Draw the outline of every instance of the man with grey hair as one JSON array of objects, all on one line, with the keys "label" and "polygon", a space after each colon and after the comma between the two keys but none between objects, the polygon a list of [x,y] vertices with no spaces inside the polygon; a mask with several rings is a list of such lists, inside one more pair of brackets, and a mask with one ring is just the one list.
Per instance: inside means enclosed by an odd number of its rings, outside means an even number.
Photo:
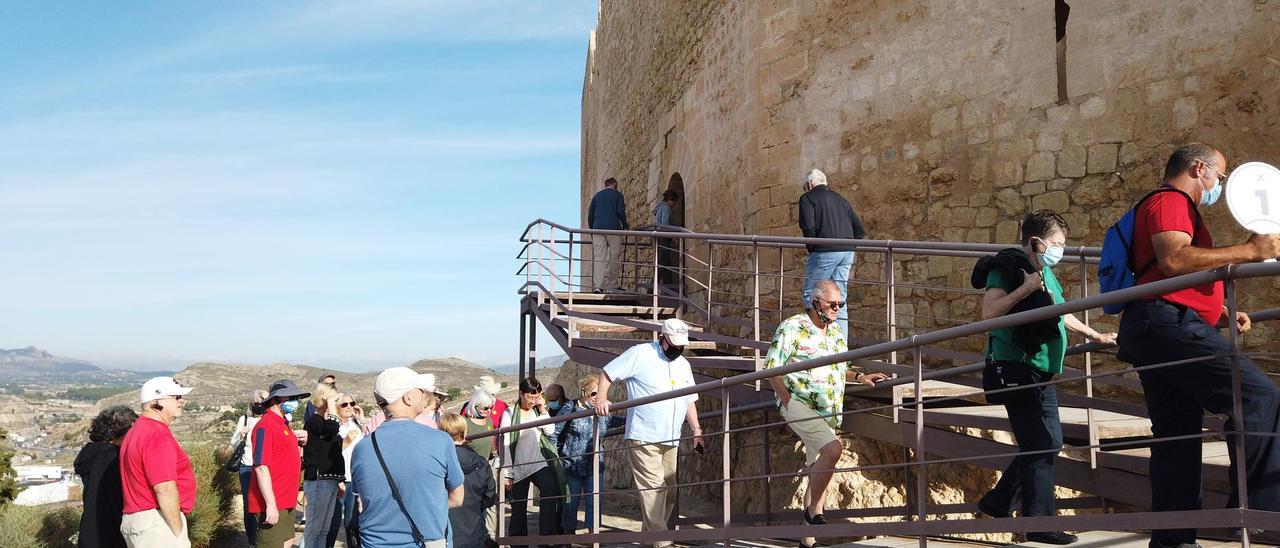
[{"label": "man with grey hair", "polygon": [[[845,198],[828,188],[825,174],[817,169],[811,169],[804,178],[804,193],[799,201],[799,223],[803,236],[811,238],[864,239],[865,231],[862,221]],[[848,317],[845,303],[849,274],[854,261],[854,246],[843,243],[806,245],[809,254],[806,266],[803,300],[806,310],[811,309],[813,286],[820,280],[832,280],[839,286],[841,297],[838,323],[846,337],[848,332]]]}]

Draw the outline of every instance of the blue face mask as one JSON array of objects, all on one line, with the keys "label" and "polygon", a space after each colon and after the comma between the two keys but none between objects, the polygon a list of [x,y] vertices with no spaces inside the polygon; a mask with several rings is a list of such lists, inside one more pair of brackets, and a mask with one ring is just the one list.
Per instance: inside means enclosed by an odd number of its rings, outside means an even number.
[{"label": "blue face mask", "polygon": [[1203,206],[1211,206],[1217,202],[1221,195],[1223,190],[1223,186],[1220,179],[1218,179],[1218,184],[1202,193],[1199,204]]},{"label": "blue face mask", "polygon": [[554,413],[558,412],[562,405],[562,402],[558,401],[548,402],[547,406],[550,412]]},{"label": "blue face mask", "polygon": [[292,400],[281,403],[281,410],[286,414],[293,414],[297,410],[298,404],[298,400]]},{"label": "blue face mask", "polygon": [[1042,266],[1051,268],[1060,262],[1063,256],[1064,248],[1059,246],[1055,246],[1048,243],[1041,239],[1041,242],[1045,243],[1046,248],[1044,253],[1037,254],[1037,257]]}]

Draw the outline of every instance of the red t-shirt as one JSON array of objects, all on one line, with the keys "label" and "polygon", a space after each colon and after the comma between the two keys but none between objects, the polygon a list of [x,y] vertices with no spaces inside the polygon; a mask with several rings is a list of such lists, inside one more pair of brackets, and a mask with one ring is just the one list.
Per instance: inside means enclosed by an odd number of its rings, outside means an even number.
[{"label": "red t-shirt", "polygon": [[490,419],[495,428],[500,428],[501,418],[507,409],[507,405],[503,400],[495,398],[495,402],[490,411]]},{"label": "red t-shirt", "polygon": [[253,470],[247,507],[251,513],[265,512],[265,501],[258,483],[258,466],[266,466],[270,472],[272,489],[277,510],[295,509],[301,476],[301,455],[297,437],[281,416],[271,410],[262,416],[252,431],[253,449]]},{"label": "red t-shirt", "polygon": [[[1151,241],[1152,235],[1168,231],[1179,231],[1192,236],[1192,245],[1204,248],[1213,247],[1213,238],[1202,221],[1197,224],[1198,214],[1188,197],[1180,191],[1173,190],[1158,193],[1145,201],[1136,213],[1135,225],[1133,266],[1136,270],[1154,259],[1154,250]],[[1223,313],[1224,291],[1221,281],[1159,295],[1161,299],[1195,310],[1208,325],[1215,326]],[[1158,263],[1153,263],[1150,268],[1136,280],[1137,284],[1149,283],[1169,278],[1160,268]]]},{"label": "red t-shirt", "polygon": [[139,418],[126,434],[121,444],[119,458],[124,500],[123,513],[130,514],[159,508],[153,485],[175,480],[179,495],[180,508],[183,513],[190,513],[194,506],[196,490],[194,473],[188,457],[174,437],[166,423],[144,416]]}]

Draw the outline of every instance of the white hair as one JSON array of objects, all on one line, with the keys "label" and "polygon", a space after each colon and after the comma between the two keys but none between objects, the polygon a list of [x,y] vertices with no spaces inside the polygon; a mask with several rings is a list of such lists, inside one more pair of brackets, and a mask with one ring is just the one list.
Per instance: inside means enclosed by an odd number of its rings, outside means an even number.
[{"label": "white hair", "polygon": [[815,168],[811,170],[805,175],[804,183],[812,186],[827,185],[827,179],[824,173],[820,170]]},{"label": "white hair", "polygon": [[468,404],[468,409],[471,415],[476,415],[476,409],[480,407],[492,407],[496,402],[496,398],[486,390],[482,388],[477,388],[473,393]]}]

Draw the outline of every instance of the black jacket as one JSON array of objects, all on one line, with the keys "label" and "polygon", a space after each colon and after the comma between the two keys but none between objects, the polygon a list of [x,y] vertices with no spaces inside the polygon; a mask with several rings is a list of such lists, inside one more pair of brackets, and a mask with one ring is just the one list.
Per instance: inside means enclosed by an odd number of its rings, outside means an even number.
[{"label": "black jacket", "polygon": [[320,415],[314,414],[305,420],[304,427],[308,434],[307,444],[303,448],[303,480],[330,479],[342,480],[345,476],[345,460],[342,454],[342,438],[338,436],[340,426],[337,421],[327,419]]},{"label": "black jacket", "polygon": [[[971,285],[978,289],[985,289],[988,275],[993,269],[1008,283],[1015,288],[1023,284],[1026,274],[1037,272],[1028,255],[1021,248],[1008,248],[994,255],[981,258],[975,266],[971,276]],[[1045,341],[1056,339],[1061,335],[1058,326],[1058,318],[1051,318],[1014,328],[1014,341],[1030,355],[1036,354]],[[1052,305],[1053,299],[1045,290],[1037,290],[1014,305],[1008,314],[1012,314]]]},{"label": "black jacket", "polygon": [[123,495],[122,480],[119,467],[119,448],[110,442],[91,442],[80,451],[74,462],[74,471],[81,477],[83,484],[83,509],[78,546],[82,548],[124,548],[126,544],[120,530],[123,507]]},{"label": "black jacket", "polygon": [[486,523],[486,510],[496,503],[496,487],[492,470],[487,460],[480,456],[468,445],[458,445],[456,450],[460,466],[464,476],[464,497],[462,506],[449,509],[449,518],[455,548],[484,548],[490,544]]},{"label": "black jacket", "polygon": [[[818,185],[802,195],[799,201],[799,224],[804,237],[816,238],[863,239],[865,235],[865,230],[862,222],[849,203],[841,195],[824,185]],[[807,245],[808,251],[852,251],[855,247],[845,244]]]}]

